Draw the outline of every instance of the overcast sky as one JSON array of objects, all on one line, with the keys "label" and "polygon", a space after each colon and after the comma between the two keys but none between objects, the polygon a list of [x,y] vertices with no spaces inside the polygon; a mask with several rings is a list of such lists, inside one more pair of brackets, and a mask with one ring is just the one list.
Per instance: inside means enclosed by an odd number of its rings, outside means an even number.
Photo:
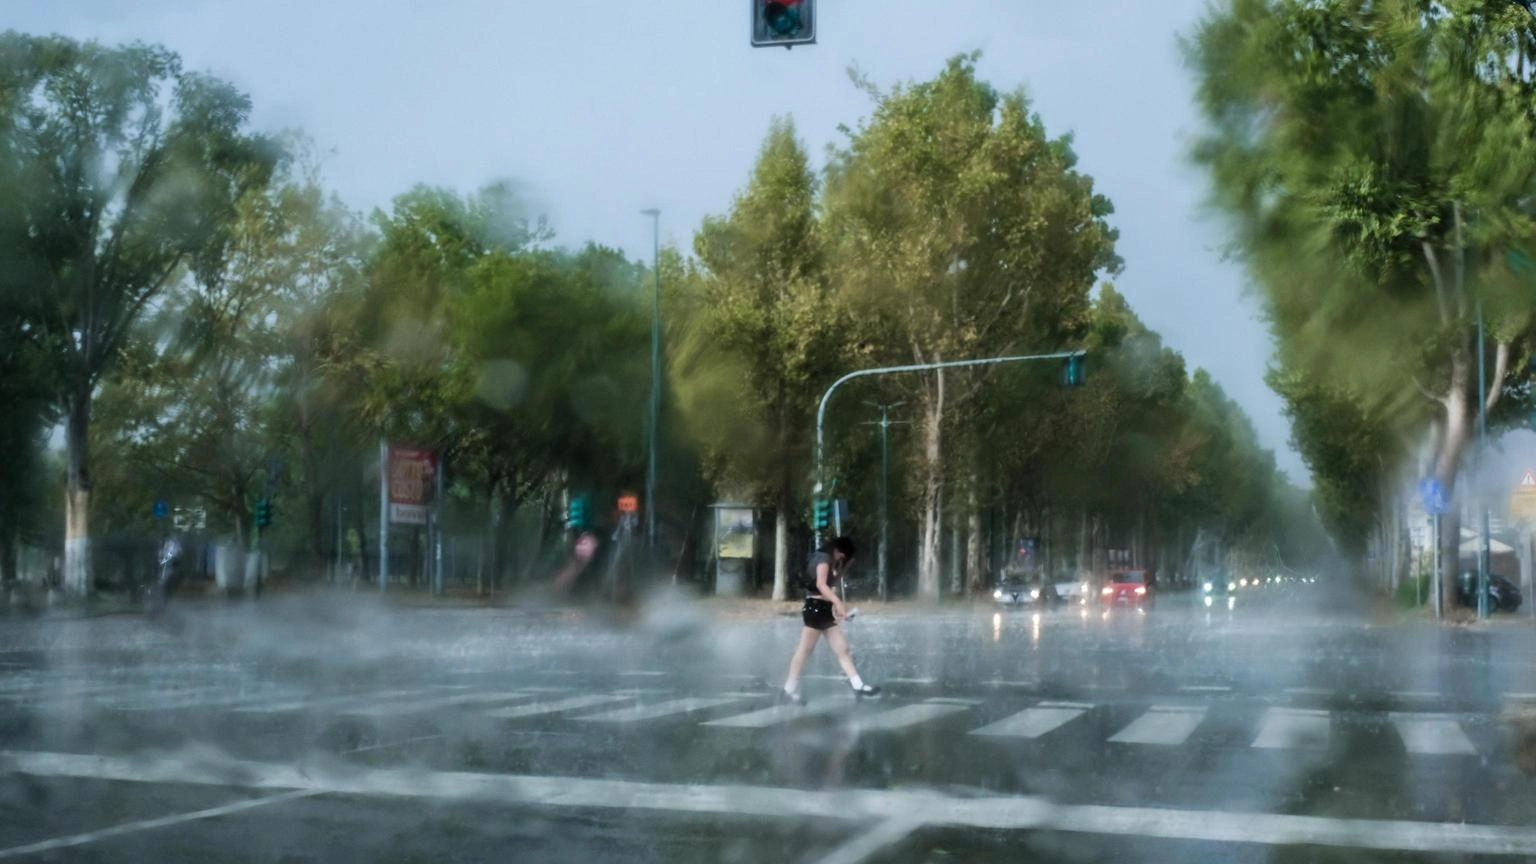
[{"label": "overcast sky", "polygon": [[655,4],[594,0],[2,0],[0,27],[116,42],[137,39],[161,43],[179,52],[190,67],[215,72],[251,94],[258,128],[301,127],[327,155],[326,179],[352,207],[369,210],[420,181],[470,190],[494,178],[512,178],[525,184],[567,245],[593,239],[648,257],[651,230],[641,208],[662,208],[662,242],[690,248],[692,232],[705,214],[724,211],[744,181],[772,115],[789,114],[817,158],[870,108],[845,73],[855,63],[879,84],[932,77],[951,54],[981,49],[980,74],[999,88],[1025,87],[1051,134],[1073,132],[1081,167],[1114,202],[1126,272],[1116,281],[1142,317],[1194,366],[1204,366],[1252,416],[1262,441],[1296,482],[1310,482],[1292,449],[1280,401],[1262,381],[1272,347],[1238,267],[1220,261],[1221,226],[1200,212],[1206,184],[1184,157],[1196,124],[1191,81],[1175,45],[1204,9],[1204,0],[1066,2],[1047,0],[819,0],[818,45],[790,51],[749,47],[748,0],[673,0]]}]

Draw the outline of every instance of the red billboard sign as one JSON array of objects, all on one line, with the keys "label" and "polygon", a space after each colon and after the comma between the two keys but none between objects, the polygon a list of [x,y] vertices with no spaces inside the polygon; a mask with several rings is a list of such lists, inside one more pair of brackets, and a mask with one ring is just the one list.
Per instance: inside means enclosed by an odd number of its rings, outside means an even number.
[{"label": "red billboard sign", "polygon": [[435,454],[429,450],[399,447],[390,447],[388,463],[388,486],[391,522],[406,524],[427,524],[428,506],[432,501],[436,469]]}]

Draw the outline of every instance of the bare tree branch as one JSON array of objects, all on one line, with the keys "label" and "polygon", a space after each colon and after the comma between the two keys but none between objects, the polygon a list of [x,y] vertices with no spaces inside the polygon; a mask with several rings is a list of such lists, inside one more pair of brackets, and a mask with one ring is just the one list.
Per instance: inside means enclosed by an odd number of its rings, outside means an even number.
[{"label": "bare tree branch", "polygon": [[1446,406],[1446,400],[1440,396],[1427,389],[1415,374],[1410,379],[1420,394],[1429,401],[1442,406]]},{"label": "bare tree branch", "polygon": [[1485,400],[1485,409],[1492,412],[1501,397],[1509,364],[1510,354],[1510,344],[1506,342],[1501,342],[1497,345],[1494,371]]},{"label": "bare tree branch", "polygon": [[1428,239],[1423,239],[1421,245],[1427,263],[1428,263],[1435,287],[1438,310],[1442,324],[1450,321],[1450,312],[1446,288],[1442,271],[1434,249]]}]

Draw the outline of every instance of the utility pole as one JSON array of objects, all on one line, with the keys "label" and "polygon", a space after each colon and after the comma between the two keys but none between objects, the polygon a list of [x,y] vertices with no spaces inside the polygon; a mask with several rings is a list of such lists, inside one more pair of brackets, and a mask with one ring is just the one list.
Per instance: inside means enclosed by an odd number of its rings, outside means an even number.
[{"label": "utility pole", "polygon": [[659,414],[661,381],[660,354],[661,278],[659,268],[659,209],[650,208],[641,212],[653,220],[653,259],[654,289],[651,364],[652,379],[649,411],[648,458],[644,507],[646,523],[645,527],[647,547],[650,557],[654,560],[656,553],[656,515],[657,455],[659,431]]},{"label": "utility pole", "polygon": [[1477,500],[1480,508],[1480,540],[1478,558],[1477,607],[1479,619],[1485,619],[1489,616],[1488,601],[1489,563],[1491,543],[1488,506],[1486,492],[1481,476],[1486,446],[1487,419],[1485,329],[1481,297],[1477,303],[1478,390],[1477,395],[1479,415],[1478,432],[1479,438],[1475,472],[1473,482],[1478,484]]},{"label": "utility pole", "polygon": [[894,403],[865,403],[879,409],[881,413],[881,420],[868,422],[864,425],[876,425],[880,426],[881,440],[882,468],[880,487],[880,508],[879,512],[880,530],[877,565],[879,595],[882,601],[887,600],[888,590],[888,534],[889,520],[888,497],[889,473],[889,428],[893,425],[910,425],[910,421],[897,421],[893,423],[889,418],[889,410],[904,405],[905,401]]}]

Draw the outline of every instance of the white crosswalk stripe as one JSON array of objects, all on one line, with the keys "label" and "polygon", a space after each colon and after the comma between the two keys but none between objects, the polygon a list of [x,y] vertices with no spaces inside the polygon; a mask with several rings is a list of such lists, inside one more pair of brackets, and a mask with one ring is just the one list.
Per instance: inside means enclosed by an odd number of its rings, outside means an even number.
[{"label": "white crosswalk stripe", "polygon": [[236,709],[237,713],[268,714],[348,708],[366,703],[417,696],[447,689],[466,689],[466,685],[447,685],[442,687],[405,689],[367,693],[360,693],[301,699],[266,704],[247,706]]},{"label": "white crosswalk stripe", "polygon": [[1034,739],[1046,734],[1085,714],[1093,706],[1079,703],[1042,702],[1042,703],[987,726],[972,731],[972,735]]},{"label": "white crosswalk stripe", "polygon": [[918,703],[888,710],[866,717],[858,717],[854,724],[860,732],[900,730],[925,723],[950,715],[970,710],[969,706],[946,703]]},{"label": "white crosswalk stripe", "polygon": [[461,694],[444,697],[405,700],[366,705],[346,712],[350,715],[376,717],[400,716],[421,713],[440,708],[494,702],[509,702],[530,698],[530,693],[515,691],[493,691]]},{"label": "white crosswalk stripe", "polygon": [[1477,751],[1457,721],[1449,715],[1419,714],[1399,714],[1391,717],[1408,753],[1438,755],[1475,755]]},{"label": "white crosswalk stripe", "polygon": [[791,705],[777,705],[743,714],[705,722],[703,726],[761,729],[792,722],[801,719],[847,712],[850,707],[848,702],[838,704],[826,701],[822,701],[807,706]]},{"label": "white crosswalk stripe", "polygon": [[1108,740],[1113,743],[1136,744],[1163,746],[1181,746],[1203,721],[1207,711],[1205,707],[1182,706],[1154,706]]},{"label": "white crosswalk stripe", "polygon": [[679,714],[690,713],[741,701],[746,697],[740,696],[722,696],[718,697],[688,697],[647,705],[634,706],[574,718],[580,721],[589,722],[630,723],[657,719]]},{"label": "white crosswalk stripe", "polygon": [[1331,723],[1329,714],[1325,711],[1284,708],[1270,708],[1265,711],[1260,721],[1259,731],[1251,746],[1260,749],[1318,749],[1327,747]]},{"label": "white crosswalk stripe", "polygon": [[501,719],[517,719],[579,710],[622,701],[631,701],[636,697],[632,695],[604,694],[606,695],[585,695],[575,696],[551,702],[543,702],[497,709],[484,712],[485,716]]}]

